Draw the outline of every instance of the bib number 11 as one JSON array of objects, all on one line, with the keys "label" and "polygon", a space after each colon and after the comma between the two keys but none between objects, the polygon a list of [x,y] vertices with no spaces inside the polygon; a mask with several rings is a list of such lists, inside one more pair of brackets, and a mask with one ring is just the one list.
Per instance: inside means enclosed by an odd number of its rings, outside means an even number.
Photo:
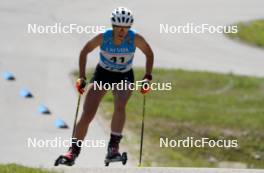
[{"label": "bib number 11", "polygon": [[115,63],[118,63],[116,62],[120,63],[124,63],[125,59],[124,57],[112,57],[109,59]]}]

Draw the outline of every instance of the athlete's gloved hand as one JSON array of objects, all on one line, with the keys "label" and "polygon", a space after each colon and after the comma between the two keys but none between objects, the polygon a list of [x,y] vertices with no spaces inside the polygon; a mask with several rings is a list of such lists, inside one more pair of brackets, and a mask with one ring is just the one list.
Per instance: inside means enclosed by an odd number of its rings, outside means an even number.
[{"label": "athlete's gloved hand", "polygon": [[150,82],[152,79],[152,75],[148,75],[146,74],[143,79],[142,82],[142,86],[140,92],[143,94],[147,94],[150,90]]},{"label": "athlete's gloved hand", "polygon": [[76,82],[76,88],[79,93],[82,94],[84,93],[86,84],[87,84],[86,79],[82,77],[83,78],[78,78]]}]

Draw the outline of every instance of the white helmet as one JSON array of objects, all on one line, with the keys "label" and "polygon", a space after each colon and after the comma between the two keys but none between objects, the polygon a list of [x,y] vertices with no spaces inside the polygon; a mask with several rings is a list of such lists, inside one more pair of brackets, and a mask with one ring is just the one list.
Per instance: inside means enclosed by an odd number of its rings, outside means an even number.
[{"label": "white helmet", "polygon": [[112,25],[123,26],[129,27],[133,24],[133,20],[134,21],[132,12],[127,8],[125,7],[119,7],[117,8],[112,11],[111,18]]}]

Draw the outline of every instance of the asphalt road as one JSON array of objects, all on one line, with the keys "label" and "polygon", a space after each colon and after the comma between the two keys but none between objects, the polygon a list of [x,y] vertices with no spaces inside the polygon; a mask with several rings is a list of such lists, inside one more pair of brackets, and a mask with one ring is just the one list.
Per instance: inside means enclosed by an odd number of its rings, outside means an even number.
[{"label": "asphalt road", "polygon": [[64,169],[63,171],[66,173],[86,173],[90,172],[97,173],[114,173],[118,172],[127,173],[263,173],[264,171],[260,170],[250,169],[229,169],[205,168],[175,168],[167,167],[169,168],[156,167],[146,168],[142,167],[144,168],[76,168],[71,169],[73,168]]}]

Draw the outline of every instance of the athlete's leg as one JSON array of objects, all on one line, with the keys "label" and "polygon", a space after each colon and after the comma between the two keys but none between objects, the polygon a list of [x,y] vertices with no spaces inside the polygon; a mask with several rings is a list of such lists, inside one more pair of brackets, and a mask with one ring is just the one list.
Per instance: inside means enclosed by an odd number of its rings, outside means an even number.
[{"label": "athlete's leg", "polygon": [[83,111],[81,117],[76,126],[75,133],[72,140],[72,144],[68,151],[64,154],[60,156],[59,157],[55,162],[55,167],[59,164],[65,164],[70,166],[74,164],[75,160],[78,156],[81,150],[81,144],[86,135],[88,127],[90,123],[94,117],[100,102],[103,96],[105,95],[106,91],[104,90],[95,90],[94,85],[92,82],[88,87],[88,91],[86,97],[83,107]]},{"label": "athlete's leg", "polygon": [[115,90],[117,89],[113,90],[114,100],[114,111],[111,124],[111,131],[115,133],[119,133],[121,134],[125,123],[126,113],[126,105],[132,93],[132,90]]},{"label": "athlete's leg", "polygon": [[114,91],[113,89],[114,101],[114,111],[111,124],[111,129],[110,140],[108,144],[107,155],[107,157],[106,158],[112,160],[110,159],[120,158],[121,154],[119,152],[119,144],[122,138],[122,132],[125,122],[126,115],[125,112],[125,108],[128,101],[131,95],[132,91],[133,90],[119,90],[115,89]]},{"label": "athlete's leg", "polygon": [[106,90],[103,90],[95,89],[93,82],[88,87],[88,91],[86,97],[83,107],[83,111],[81,117],[76,126],[75,135],[74,133],[74,138],[76,138],[79,140],[83,140],[85,137],[90,123],[93,119],[95,115],[98,108],[100,102],[106,92]]}]

